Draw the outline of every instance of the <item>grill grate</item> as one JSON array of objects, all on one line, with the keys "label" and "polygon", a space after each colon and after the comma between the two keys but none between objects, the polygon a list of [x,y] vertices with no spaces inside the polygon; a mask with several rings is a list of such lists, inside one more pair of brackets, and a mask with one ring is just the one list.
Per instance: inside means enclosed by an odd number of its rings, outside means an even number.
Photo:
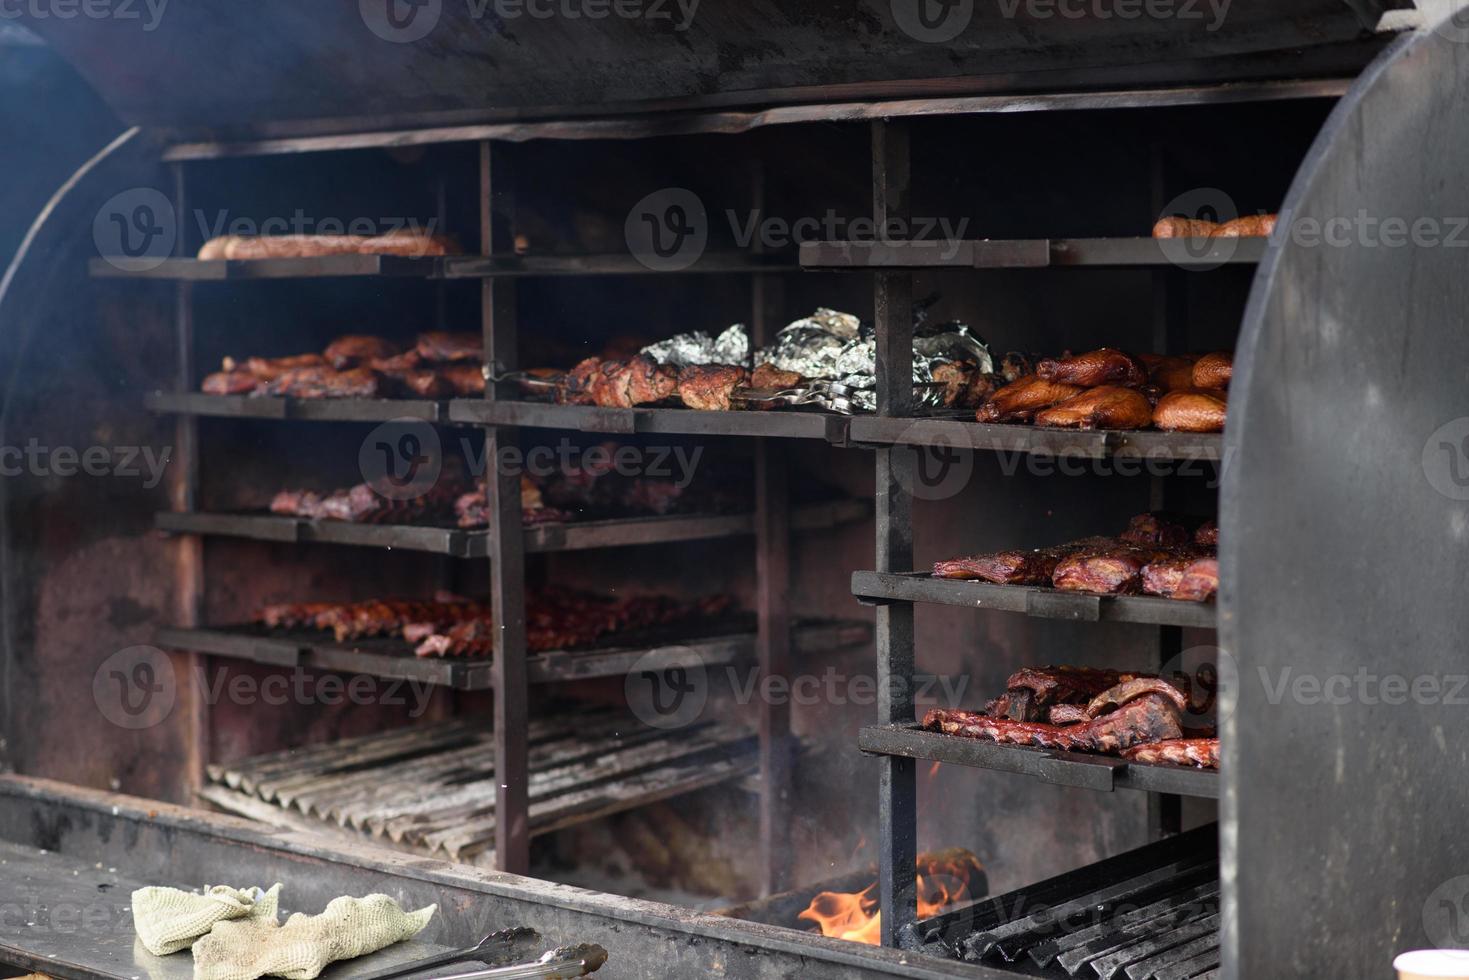
[{"label": "grill grate", "polygon": [[[492,732],[483,726],[457,720],[254,757],[228,766],[210,765],[203,797],[227,810],[277,825],[371,837],[387,844],[437,858],[490,866],[494,842],[496,781]],[[746,776],[757,769],[756,739],[742,726],[704,722],[668,732],[649,727],[623,711],[578,709],[577,713],[532,721],[529,727],[529,784],[531,833],[544,833]]]},{"label": "grill grate", "polygon": [[1004,969],[1027,976],[1103,980],[1187,980],[1218,975],[1220,926],[1217,825],[1210,825],[1011,893],[948,912],[905,929],[900,942],[909,949]]}]

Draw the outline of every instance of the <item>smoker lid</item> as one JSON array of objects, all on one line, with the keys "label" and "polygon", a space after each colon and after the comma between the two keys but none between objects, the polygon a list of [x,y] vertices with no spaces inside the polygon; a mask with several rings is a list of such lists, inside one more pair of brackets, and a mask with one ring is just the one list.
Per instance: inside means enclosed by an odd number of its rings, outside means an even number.
[{"label": "smoker lid", "polygon": [[[1068,71],[1086,73],[1170,62],[1280,52],[1359,39],[1376,28],[1385,9],[1411,8],[1411,0],[1150,0],[1119,5],[1108,0],[1049,0],[677,0],[251,0],[100,0],[76,6],[40,3],[16,5],[20,20],[70,61],[125,123],[197,133],[265,132],[266,124],[292,123],[291,132],[454,123],[533,115],[558,116],[674,105],[745,105],[935,93],[932,83],[918,91],[913,80],[947,80],[942,93],[1027,87],[1019,73]],[[1074,15],[1097,8],[1110,16]]]}]

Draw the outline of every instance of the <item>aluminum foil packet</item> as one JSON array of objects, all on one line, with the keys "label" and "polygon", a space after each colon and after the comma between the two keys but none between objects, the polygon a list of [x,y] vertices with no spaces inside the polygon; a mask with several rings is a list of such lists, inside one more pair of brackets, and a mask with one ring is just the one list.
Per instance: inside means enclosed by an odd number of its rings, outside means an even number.
[{"label": "aluminum foil packet", "polygon": [[709,364],[726,364],[750,367],[751,347],[747,330],[743,324],[735,324],[724,330],[716,339],[703,331],[695,331],[679,335],[643,348],[641,353],[649,356],[660,363],[680,367]]}]

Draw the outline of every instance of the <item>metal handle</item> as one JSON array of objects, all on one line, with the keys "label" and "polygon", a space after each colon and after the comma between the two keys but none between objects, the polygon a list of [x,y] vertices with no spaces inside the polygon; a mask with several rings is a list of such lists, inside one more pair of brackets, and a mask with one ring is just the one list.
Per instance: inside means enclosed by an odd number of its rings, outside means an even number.
[{"label": "metal handle", "polygon": [[562,980],[569,978],[581,977],[596,971],[606,962],[608,954],[605,949],[595,944],[581,944],[554,949],[547,952],[535,963],[476,971],[444,977],[435,980]]}]

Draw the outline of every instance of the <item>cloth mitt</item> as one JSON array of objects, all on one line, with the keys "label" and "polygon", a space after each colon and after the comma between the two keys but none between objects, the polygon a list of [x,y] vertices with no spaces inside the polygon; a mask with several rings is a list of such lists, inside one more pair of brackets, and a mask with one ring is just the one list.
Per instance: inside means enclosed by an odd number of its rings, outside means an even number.
[{"label": "cloth mitt", "polygon": [[407,914],[391,897],[375,893],[364,898],[340,897],[331,901],[320,915],[293,914],[284,925],[260,918],[218,922],[211,933],[193,946],[195,980],[250,980],[269,975],[295,980],[314,980],[329,963],[361,956],[414,936],[427,925],[437,908],[436,904]]},{"label": "cloth mitt", "polygon": [[146,887],[134,891],[130,899],[136,932],[144,947],[155,955],[166,955],[188,948],[200,937],[210,932],[218,921],[248,919],[275,922],[281,885],[277,884],[262,894],[258,888],[238,889],[225,886],[206,886],[203,894],[167,887]]}]

